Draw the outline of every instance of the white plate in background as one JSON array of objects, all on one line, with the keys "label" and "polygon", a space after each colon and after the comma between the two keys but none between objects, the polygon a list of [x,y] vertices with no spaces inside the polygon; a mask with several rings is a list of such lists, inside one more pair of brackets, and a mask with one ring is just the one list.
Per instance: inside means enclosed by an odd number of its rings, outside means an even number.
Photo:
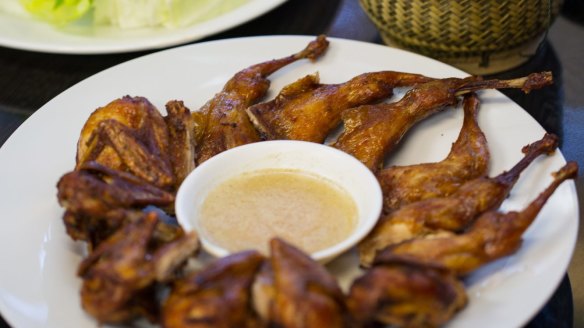
[{"label": "white plate in background", "polygon": [[156,49],[178,45],[197,40],[221,32],[249,21],[275,8],[287,0],[248,0],[242,5],[222,14],[188,26],[173,28],[155,27],[151,28],[125,29],[108,26],[94,26],[89,20],[77,22],[61,28],[56,27],[33,18],[20,7],[19,0],[0,0],[0,46],[26,50],[52,53],[75,54],[104,54]]}]

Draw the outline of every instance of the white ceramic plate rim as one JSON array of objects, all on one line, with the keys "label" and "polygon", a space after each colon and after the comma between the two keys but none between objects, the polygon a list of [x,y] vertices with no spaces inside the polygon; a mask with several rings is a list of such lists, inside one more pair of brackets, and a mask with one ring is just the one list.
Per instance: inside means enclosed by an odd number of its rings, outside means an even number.
[{"label": "white ceramic plate rim", "polygon": [[[248,0],[248,2],[230,11],[210,19],[189,26],[177,28],[150,28],[122,30],[111,27],[98,27],[88,28],[85,32],[78,34],[63,31],[24,15],[14,15],[0,11],[0,45],[7,47],[24,50],[52,53],[73,54],[99,54],[116,53],[157,49],[178,45],[201,39],[237,26],[258,17],[282,4],[288,0]],[[110,34],[100,35],[99,31],[106,31]],[[17,0],[2,0],[6,1],[19,1]]]},{"label": "white ceramic plate rim", "polygon": [[[56,97],[32,115],[8,140],[0,150],[0,171],[3,175],[0,190],[3,214],[0,229],[0,312],[14,328],[43,327],[95,327],[96,322],[83,313],[79,304],[79,281],[75,276],[75,268],[82,255],[81,247],[66,236],[61,219],[63,211],[56,202],[56,184],[60,176],[73,169],[77,137],[82,125],[94,109],[126,94],[145,96],[161,110],[169,99],[181,99],[192,109],[200,108],[236,72],[247,66],[270,59],[288,55],[304,47],[314,37],[294,36],[275,36],[224,40],[190,45],[142,57],[106,70],[79,83]],[[578,208],[575,185],[570,181],[559,188],[524,236],[523,246],[516,254],[483,267],[467,279],[469,305],[449,323],[448,327],[486,327],[499,326],[518,327],[526,323],[545,303],[555,290],[566,272],[575,245],[578,226]],[[326,55],[316,63],[297,62],[277,72],[271,77],[273,90],[279,90],[285,85],[305,75],[319,71],[322,83],[339,83],[363,72],[387,69],[423,73],[434,77],[465,76],[463,72],[425,57],[378,45],[331,38],[331,45]],[[487,91],[480,94],[482,102],[478,120],[489,141],[492,157],[490,174],[494,175],[510,167],[521,158],[520,147],[541,138],[545,130],[523,110],[499,92]],[[463,117],[459,108],[451,108],[422,122],[406,135],[399,150],[391,156],[390,164],[405,164],[440,160],[446,155],[460,128]],[[559,150],[553,156],[537,159],[525,172],[503,205],[504,209],[521,208],[551,181],[549,173],[556,170],[566,162]],[[344,288],[357,274],[355,254],[350,252],[330,263],[328,267],[338,277]],[[276,94],[272,90],[268,98]]]}]

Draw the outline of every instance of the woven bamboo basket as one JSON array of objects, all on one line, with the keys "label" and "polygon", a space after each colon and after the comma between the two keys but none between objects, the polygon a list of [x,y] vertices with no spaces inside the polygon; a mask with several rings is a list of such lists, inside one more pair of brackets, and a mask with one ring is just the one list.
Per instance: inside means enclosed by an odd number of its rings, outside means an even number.
[{"label": "woven bamboo basket", "polygon": [[473,74],[485,74],[503,71],[519,65],[529,59],[535,52],[552,22],[559,12],[562,0],[360,0],[361,6],[379,29],[382,39],[386,44],[410,50],[451,64]]}]

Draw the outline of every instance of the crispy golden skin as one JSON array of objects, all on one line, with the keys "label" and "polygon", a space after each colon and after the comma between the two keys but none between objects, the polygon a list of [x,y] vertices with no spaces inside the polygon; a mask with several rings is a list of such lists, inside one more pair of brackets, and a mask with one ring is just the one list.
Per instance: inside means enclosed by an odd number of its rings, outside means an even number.
[{"label": "crispy golden skin", "polygon": [[253,281],[255,274],[264,260],[260,254],[254,251],[244,251],[217,260],[201,271],[175,281],[169,296],[163,305],[162,320],[162,327],[169,328],[213,327],[219,328],[224,327],[259,327],[258,318],[252,310],[251,303],[250,287]]},{"label": "crispy golden skin", "polygon": [[[92,249],[124,223],[132,211],[138,211],[147,206],[159,206],[173,214],[174,194],[184,178],[194,167],[194,149],[196,121],[182,102],[172,101],[167,104],[168,116],[163,118],[154,106],[146,98],[126,96],[98,109],[91,114],[82,130],[78,143],[77,162],[75,170],[63,176],[57,184],[59,202],[66,210],[63,218],[69,234],[73,239],[87,241]],[[168,233],[173,230],[182,234],[181,228],[168,229]]]},{"label": "crispy golden skin", "polygon": [[522,148],[525,155],[512,169],[492,178],[480,177],[466,182],[450,196],[428,199],[406,205],[390,213],[382,218],[373,230],[359,245],[360,260],[362,266],[369,266],[373,260],[377,251],[411,238],[432,234],[439,234],[444,231],[453,232],[461,231],[483,212],[496,209],[505,199],[525,168],[541,154],[551,154],[557,148],[559,140],[555,135],[546,134],[542,139]]},{"label": "crispy golden skin", "polygon": [[313,260],[306,254],[289,244],[277,238],[270,241],[271,256],[270,261],[270,268],[262,270],[263,275],[267,273],[270,277],[260,276],[262,286],[258,287],[254,286],[254,298],[257,308],[259,303],[258,312],[262,314],[271,327],[294,328],[347,327],[346,307],[343,294],[334,277],[327,271],[325,267]]},{"label": "crispy golden skin", "polygon": [[78,142],[77,161],[77,167],[92,160],[112,169],[129,172],[151,184],[163,188],[172,188],[176,182],[169,159],[169,135],[164,119],[158,111],[145,97],[125,97],[115,100],[103,107],[99,108],[91,114],[83,128]]},{"label": "crispy golden skin", "polygon": [[305,49],[298,53],[290,56],[254,65],[239,72],[228,81],[221,92],[215,95],[201,110],[205,116],[204,131],[201,142],[197,149],[197,163],[201,163],[221,152],[234,147],[260,140],[259,135],[250,121],[245,111],[249,106],[259,101],[267,92],[270,82],[267,77],[279,69],[291,63],[304,58],[314,60],[324,53],[329,44],[324,36],[319,36],[316,40],[311,42]]},{"label": "crispy golden skin", "polygon": [[432,238],[414,238],[386,248],[377,255],[374,264],[390,263],[397,260],[413,260],[445,268],[460,276],[466,275],[483,265],[494,260],[514,253],[521,244],[521,236],[534,220],[548,199],[562,182],[568,179],[573,179],[577,177],[578,165],[574,162],[569,162],[565,166],[555,173],[553,182],[523,210],[504,213],[490,211],[483,214],[464,233]]},{"label": "crispy golden skin", "polygon": [[464,114],[463,124],[457,139],[453,144],[447,157],[440,162],[419,164],[404,166],[394,166],[380,170],[376,176],[382,188],[384,200],[384,212],[389,212],[399,208],[403,205],[430,198],[446,196],[453,193],[464,182],[486,174],[490,157],[487,140],[480,128],[477,121],[479,102],[477,95],[472,93],[465,96],[463,104]]},{"label": "crispy golden skin", "polygon": [[395,262],[375,266],[353,282],[347,300],[348,305],[354,321],[353,327],[369,327],[376,323],[400,327],[438,327],[450,320],[456,313],[466,305],[467,299],[463,283],[457,280],[455,276],[448,271],[428,266],[419,265],[414,262]]},{"label": "crispy golden skin", "polygon": [[343,110],[361,105],[377,102],[391,96],[394,87],[410,86],[433,80],[422,75],[388,71],[361,74],[346,82],[339,84],[320,84],[318,75],[309,75],[285,87],[274,100],[252,106],[247,109],[249,115],[256,128],[260,131],[265,139],[282,139],[301,140],[322,143],[332,130],[337,127],[340,122],[340,115]]},{"label": "crispy golden skin", "polygon": [[172,203],[174,199],[173,194],[149,184],[131,174],[111,169],[95,162],[89,162],[80,166],[78,170],[65,174],[57,183],[59,204],[66,209],[85,216],[98,216],[119,208],[142,208],[148,205],[165,206]]},{"label": "crispy golden skin", "polygon": [[[186,235],[172,242],[172,247],[166,247],[152,248],[151,242],[156,230],[156,226],[159,222],[156,214],[153,212],[142,215],[139,219],[127,223],[99,245],[89,256],[82,261],[78,270],[78,274],[83,280],[81,291],[81,301],[83,309],[102,323],[124,323],[132,320],[139,316],[145,316],[152,321],[157,320],[158,305],[154,293],[154,283],[158,280],[164,280],[190,256],[198,247],[198,240],[195,234]],[[171,252],[170,248],[177,248]]]},{"label": "crispy golden skin", "polygon": [[[151,128],[147,125],[152,125],[152,131],[159,143],[162,152],[165,152],[168,144],[168,136],[165,130],[165,125],[162,117],[156,109],[146,98],[126,96],[115,100],[106,105],[95,110],[90,116],[83,127],[78,141],[77,160],[78,165],[88,161],[87,157],[90,155],[92,145],[90,141],[95,130],[97,130],[101,122],[107,120],[115,120],[123,124],[132,129]],[[104,150],[104,154],[100,154],[103,161],[98,160],[98,162],[115,169],[120,168],[121,163],[118,158],[109,158],[108,154]]]},{"label": "crispy golden skin", "polygon": [[[148,205],[167,206],[173,203],[175,197],[171,193],[149,184],[138,178],[128,173],[111,169],[95,162],[89,162],[83,164],[76,170],[66,174],[60,179],[57,186],[59,204],[66,209],[63,219],[68,233],[73,239],[87,241],[92,249],[128,220],[135,216],[129,213],[138,212]],[[173,236],[183,234],[179,226],[168,228],[164,234]]]},{"label": "crispy golden skin", "polygon": [[164,119],[168,129],[169,135],[169,157],[175,178],[175,184],[174,189],[177,190],[182,182],[186,177],[195,167],[196,131],[200,128],[196,123],[195,118],[187,107],[185,107],[183,101],[171,101],[166,104],[167,115]]},{"label": "crispy golden skin", "polygon": [[457,96],[478,90],[489,88],[519,88],[526,92],[552,83],[552,78],[549,72],[531,74],[527,77],[510,80],[488,80],[484,81],[474,77],[462,79],[451,78],[428,82],[413,88],[400,100],[394,103],[362,106],[345,111],[342,115],[345,129],[333,146],[350,154],[357,158],[373,171],[377,172],[383,164],[385,157],[397,144],[408,130],[418,122],[448,105],[454,105],[457,101]]}]

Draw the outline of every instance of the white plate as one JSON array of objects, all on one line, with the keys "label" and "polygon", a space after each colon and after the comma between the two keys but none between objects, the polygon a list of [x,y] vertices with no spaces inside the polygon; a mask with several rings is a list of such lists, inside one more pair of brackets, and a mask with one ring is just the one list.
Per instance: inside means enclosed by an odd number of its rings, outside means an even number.
[{"label": "white plate", "polygon": [[177,28],[156,28],[122,29],[105,26],[95,26],[89,21],[81,21],[62,28],[57,28],[38,20],[34,19],[21,8],[18,0],[0,0],[0,45],[18,49],[54,53],[79,54],[96,54],[115,53],[162,48],[182,44],[209,36],[239,25],[258,17],[288,0],[249,0],[244,4],[220,15],[189,26]]},{"label": "white plate", "polygon": [[[67,328],[95,327],[96,323],[81,311],[79,299],[79,280],[75,274],[82,248],[67,237],[61,219],[63,211],[57,204],[55,186],[60,176],[73,169],[76,144],[81,127],[94,109],[124,95],[146,96],[161,110],[169,99],[181,99],[192,109],[197,109],[213,96],[234,73],[247,66],[270,59],[285,56],[302,49],[312,38],[299,37],[264,37],[226,40],[192,45],[148,55],[106,70],[74,86],[49,102],[23,123],[0,150],[0,198],[2,205],[0,228],[0,312],[15,328],[36,327]],[[524,237],[523,247],[515,254],[486,266],[468,278],[469,305],[448,325],[452,327],[517,327],[527,322],[544,304],[555,290],[565,273],[575,245],[578,225],[578,210],[575,186],[571,181],[558,189]],[[273,74],[270,98],[283,86],[307,74],[319,71],[322,83],[342,82],[360,73],[387,69],[423,73],[434,77],[465,76],[461,71],[425,57],[378,45],[336,39],[332,39],[328,53],[316,63],[305,61],[295,63]],[[480,124],[488,139],[492,156],[490,173],[494,175],[509,168],[521,158],[521,147],[542,137],[545,130],[523,110],[498,91],[481,92],[482,105],[479,115]],[[462,110],[449,109],[426,120],[406,135],[402,146],[392,158],[392,163],[402,164],[440,160],[446,155],[462,124]],[[526,170],[504,205],[505,209],[520,208],[539,193],[552,180],[549,174],[566,163],[560,152],[552,156],[538,159]],[[358,271],[352,253],[334,261],[330,266],[345,286]]]}]

